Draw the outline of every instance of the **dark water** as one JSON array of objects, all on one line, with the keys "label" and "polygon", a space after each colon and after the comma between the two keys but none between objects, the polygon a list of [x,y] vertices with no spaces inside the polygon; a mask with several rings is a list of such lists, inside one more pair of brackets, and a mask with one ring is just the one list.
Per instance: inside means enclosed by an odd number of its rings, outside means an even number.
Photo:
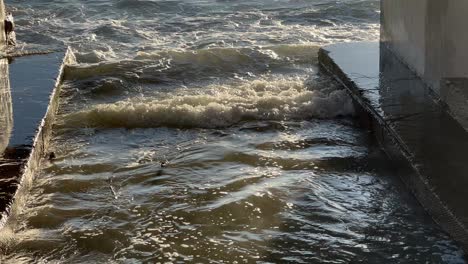
[{"label": "dark water", "polygon": [[353,119],[353,107],[347,94],[328,78],[318,73],[316,53],[320,45],[341,41],[376,40],[379,30],[379,1],[328,1],[154,1],[132,0],[113,1],[7,1],[17,17],[20,46],[29,47],[71,45],[77,58],[77,64],[68,67],[51,148],[58,157],[54,163],[45,162],[28,195],[1,236],[2,263],[356,263],[464,263],[462,251],[428,216],[396,177],[392,165],[372,142],[369,133],[356,125]]}]

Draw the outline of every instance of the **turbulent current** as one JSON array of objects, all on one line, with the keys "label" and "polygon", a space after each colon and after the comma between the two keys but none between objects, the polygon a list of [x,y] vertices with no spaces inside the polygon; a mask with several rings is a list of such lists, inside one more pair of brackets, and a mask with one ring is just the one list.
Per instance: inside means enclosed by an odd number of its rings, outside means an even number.
[{"label": "turbulent current", "polygon": [[318,71],[317,52],[321,45],[345,41],[377,40],[379,32],[379,0],[259,0],[255,1],[205,0],[114,0],[43,0],[27,1],[11,0],[5,2],[16,17],[19,48],[55,49],[67,45],[72,47],[77,63],[67,67],[51,147],[57,159],[44,162],[29,191],[0,236],[0,263],[464,263],[463,252],[429,217],[395,175],[396,169],[375,144],[370,133],[357,125],[351,99],[341,87]]}]

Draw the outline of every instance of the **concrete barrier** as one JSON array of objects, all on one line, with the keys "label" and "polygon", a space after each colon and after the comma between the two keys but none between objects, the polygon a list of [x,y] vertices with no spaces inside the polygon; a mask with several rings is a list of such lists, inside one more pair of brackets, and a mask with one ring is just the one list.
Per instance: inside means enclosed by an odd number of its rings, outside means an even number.
[{"label": "concrete barrier", "polygon": [[[25,196],[24,192],[28,190],[39,168],[40,161],[47,157],[47,151],[53,123],[59,102],[60,84],[63,78],[65,64],[74,63],[74,55],[69,48],[66,52],[54,53],[46,55],[40,55],[17,58],[10,67],[10,80],[11,88],[14,92],[12,96],[14,130],[9,139],[8,145],[0,161],[0,227],[2,229],[15,207],[23,205]],[[23,78],[29,74],[32,78]]]},{"label": "concrete barrier", "polygon": [[17,52],[7,47],[4,27],[5,13],[5,4],[0,0],[0,229],[4,226],[15,207],[22,204],[25,196],[23,192],[29,187],[42,159],[46,157],[49,139],[53,123],[59,102],[60,84],[63,77],[65,65],[74,62],[74,56],[70,49],[56,52],[48,51],[29,50]]},{"label": "concrete barrier", "polygon": [[383,149],[394,163],[395,173],[399,175],[423,206],[438,224],[463,246],[464,251],[468,253],[468,211],[466,207],[468,180],[468,164],[466,160],[468,153],[468,134],[460,124],[447,112],[447,108],[436,99],[432,89],[386,48],[379,47],[379,43],[341,43],[322,48],[319,53],[320,66],[346,87],[354,100],[359,118],[365,126],[371,130]]}]

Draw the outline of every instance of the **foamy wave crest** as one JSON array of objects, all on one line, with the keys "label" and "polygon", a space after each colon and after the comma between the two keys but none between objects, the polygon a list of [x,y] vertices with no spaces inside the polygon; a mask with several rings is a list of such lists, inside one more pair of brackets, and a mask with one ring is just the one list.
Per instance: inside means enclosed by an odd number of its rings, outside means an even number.
[{"label": "foamy wave crest", "polygon": [[256,73],[262,73],[278,67],[295,64],[316,64],[318,46],[310,45],[279,45],[270,47],[240,48],[216,48],[193,50],[185,50],[171,49],[154,52],[138,52],[134,58],[117,61],[105,61],[105,59],[115,55],[111,49],[105,52],[94,51],[90,53],[79,55],[79,60],[86,56],[86,61],[97,62],[92,64],[82,64],[70,66],[66,70],[66,78],[70,80],[78,80],[100,76],[113,76],[141,82],[164,82],[185,77],[191,79],[249,72]]},{"label": "foamy wave crest", "polygon": [[200,89],[185,89],[169,94],[165,94],[163,98],[153,97],[149,98],[137,97],[111,104],[100,104],[79,112],[69,114],[63,117],[64,125],[68,127],[114,127],[137,128],[166,126],[187,128],[194,127],[206,128],[225,127],[246,120],[277,120],[321,118],[330,118],[349,115],[353,113],[352,103],[348,95],[344,90],[323,88],[315,82],[308,82],[299,78],[290,78],[272,80],[262,79],[243,83],[236,85],[214,85]]},{"label": "foamy wave crest", "polygon": [[308,58],[306,62],[311,62],[317,55],[319,48],[317,45],[277,45],[279,46],[246,48],[213,48],[194,50],[170,50],[154,52],[138,52],[134,60],[159,60],[163,59],[170,60],[176,64],[197,64],[197,66],[216,66],[231,67],[234,65],[240,66],[261,63],[265,64],[270,63],[280,63],[286,61],[304,62],[304,57]]}]

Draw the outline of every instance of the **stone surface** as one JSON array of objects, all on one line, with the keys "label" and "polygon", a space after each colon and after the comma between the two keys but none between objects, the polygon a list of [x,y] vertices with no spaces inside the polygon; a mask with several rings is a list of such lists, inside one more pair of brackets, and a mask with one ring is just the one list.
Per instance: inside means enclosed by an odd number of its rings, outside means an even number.
[{"label": "stone surface", "polygon": [[[320,51],[319,59],[322,66],[338,80],[344,84],[353,97],[369,116],[377,138],[389,155],[395,160],[399,160],[402,167],[400,175],[423,205],[438,223],[468,250],[468,213],[465,202],[468,197],[468,163],[465,159],[468,155],[468,133],[450,114],[444,104],[439,102],[439,97],[414,73],[384,46],[380,47],[379,43],[345,43],[332,45],[324,48]],[[403,165],[408,164],[408,169]]]}]

